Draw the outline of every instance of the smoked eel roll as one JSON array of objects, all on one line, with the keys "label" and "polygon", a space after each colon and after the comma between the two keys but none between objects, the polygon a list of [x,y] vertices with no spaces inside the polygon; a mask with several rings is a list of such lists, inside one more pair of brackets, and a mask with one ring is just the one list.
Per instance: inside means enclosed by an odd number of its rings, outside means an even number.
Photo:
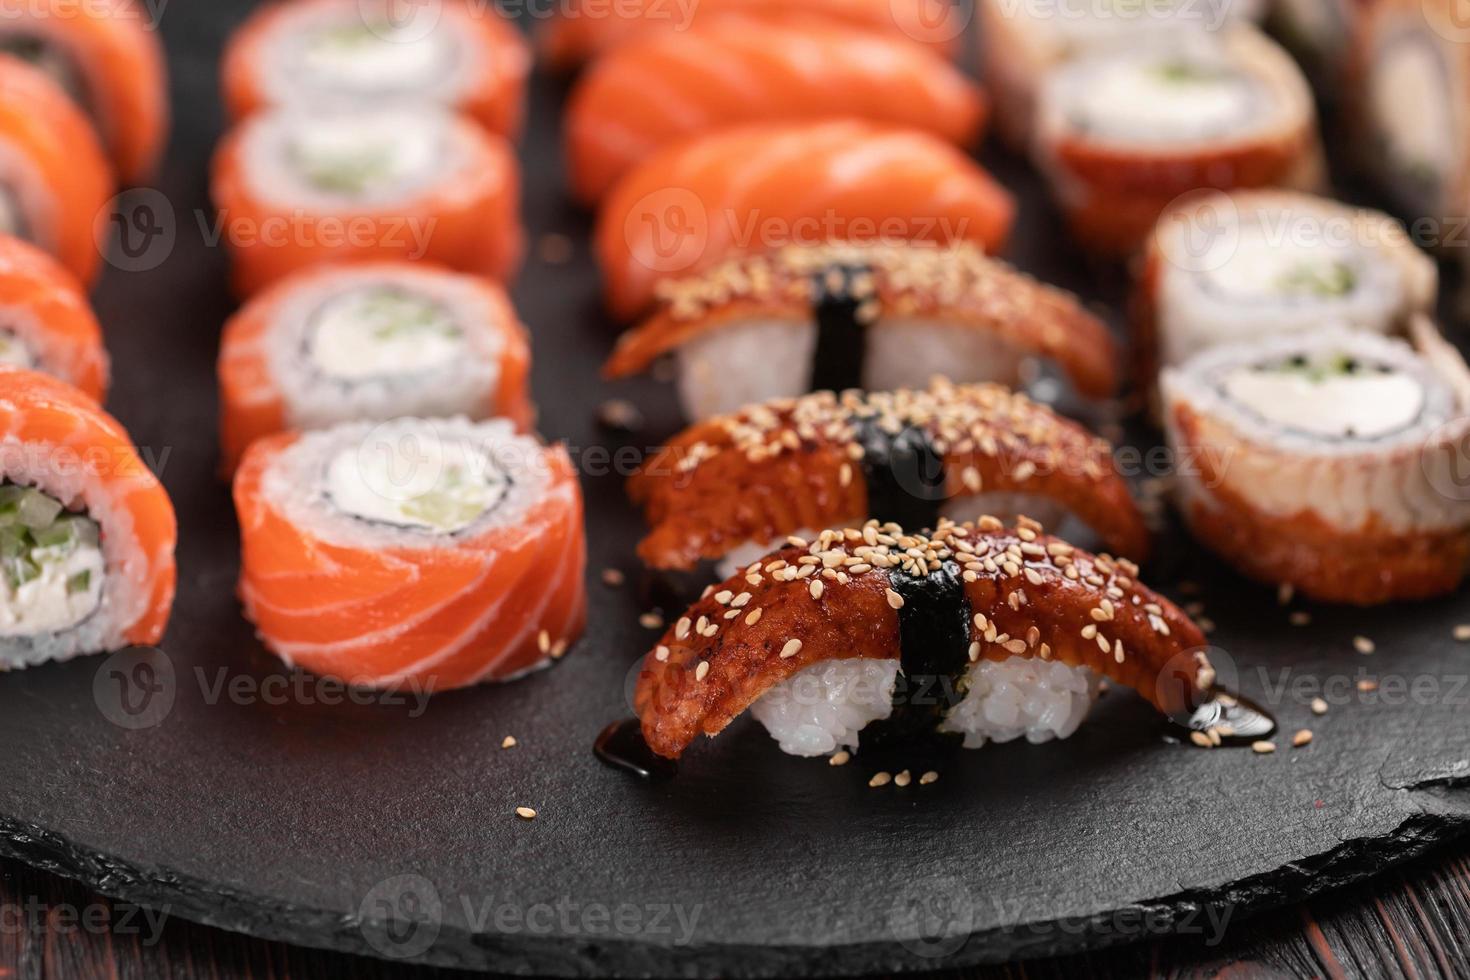
[{"label": "smoked eel roll", "polygon": [[1200,188],[1227,189],[1278,186],[1314,191],[1325,181],[1312,94],[1298,67],[1280,47],[1253,28],[1242,24],[1217,32],[1150,34],[1079,57],[1048,75],[1041,89],[1033,152],[1078,239],[1089,249],[1108,256],[1128,255],[1140,245],[1164,209],[1179,196]]},{"label": "smoked eel roll", "polygon": [[0,235],[0,364],[38,371],[65,381],[99,403],[105,398],[109,376],[109,361],[98,322],[77,279],[44,252],[16,238]]},{"label": "smoked eel roll", "polygon": [[225,52],[222,72],[225,103],[235,121],[263,108],[290,105],[338,111],[437,103],[472,117],[491,131],[513,140],[520,133],[531,57],[528,43],[493,3],[453,0],[419,10],[395,10],[394,0],[292,0],[261,5],[232,37]]},{"label": "smoked eel roll", "polygon": [[1192,355],[1220,344],[1264,338],[1336,324],[1382,334],[1403,334],[1413,316],[1432,312],[1439,287],[1436,263],[1414,246],[1402,225],[1388,215],[1297,192],[1266,190],[1194,195],[1164,213],[1148,242],[1134,300],[1135,331],[1144,365],[1143,377],[1152,378],[1158,366],[1177,366]]},{"label": "smoked eel roll", "polygon": [[780,122],[730,128],[679,143],[655,154],[628,173],[603,202],[594,239],[610,310],[618,320],[632,320],[653,304],[658,280],[703,272],[735,254],[754,254],[792,245],[820,245],[840,241],[861,244],[973,241],[991,254],[999,250],[1009,235],[1015,208],[1010,194],[963,152],[931,134],[855,120]]},{"label": "smoked eel roll", "polygon": [[428,105],[407,109],[323,113],[290,109],[269,110],[249,117],[225,138],[215,157],[212,194],[232,257],[235,288],[243,297],[300,269],[330,261],[406,259],[423,260],[504,281],[513,275],[521,258],[523,235],[519,220],[519,171],[511,146],[465,117]]},{"label": "smoked eel roll", "polygon": [[0,369],[0,585],[0,667],[14,668],[161,641],[168,620],[175,591],[176,516],[166,491],[143,462],[124,429],[87,395],[51,376],[9,367]]},{"label": "smoked eel roll", "polygon": [[349,423],[316,432],[272,435],[252,445],[235,477],[234,496],[242,533],[241,594],[247,614],[268,648],[292,665],[357,686],[440,691],[519,676],[560,658],[582,632],[585,616],[583,503],[577,478],[566,451],[515,433],[510,422],[404,418],[380,424]]},{"label": "smoked eel roll", "polygon": [[1457,0],[1378,0],[1363,6],[1349,71],[1350,109],[1355,120],[1362,163],[1392,197],[1396,208],[1412,218],[1429,218],[1433,237],[1442,245],[1464,247],[1466,216],[1470,214],[1470,42],[1470,30]]},{"label": "smoked eel roll", "polygon": [[734,258],[708,272],[659,283],[660,307],[650,319],[622,336],[604,371],[614,378],[645,370],[660,355],[673,354],[677,365],[677,384],[685,412],[692,422],[735,411],[745,404],[822,390],[920,388],[938,373],[956,382],[995,381],[1015,388],[1027,357],[1055,359],[1083,394],[1103,398],[1117,388],[1117,350],[1108,329],[1071,295],[1038,282],[964,243],[946,247],[908,245],[787,247],[773,253]]},{"label": "smoked eel roll", "polygon": [[944,524],[932,533],[908,532],[893,524],[824,531],[810,541],[794,540],[708,592],[671,626],[644,660],[633,698],[645,743],[659,757],[676,760],[700,734],[715,736],[747,709],[790,755],[817,756],[844,749],[879,750],[917,740],[949,738],[970,748],[1024,737],[1033,743],[1071,736],[1083,722],[1103,677],[1134,689],[1165,715],[1193,727],[1269,732],[1272,722],[1214,691],[1215,677],[1200,629],[1166,599],[1139,583],[1132,563],[1088,554],[1026,522],[1013,529],[983,518],[977,525]]},{"label": "smoked eel roll", "polygon": [[1299,593],[1322,601],[1363,605],[1441,595],[1459,586],[1470,558],[1470,507],[1457,466],[1470,431],[1470,374],[1458,354],[1423,320],[1415,320],[1418,351],[1397,340],[1339,328],[1215,348],[1164,372],[1162,386],[1169,440],[1176,459],[1178,502],[1196,537],[1250,578],[1293,586]]},{"label": "smoked eel roll", "polygon": [[497,416],[509,418],[520,431],[529,427],[534,415],[529,396],[530,338],[502,288],[490,281],[414,263],[398,262],[319,267],[296,274],[252,298],[225,326],[218,367],[222,406],[222,447],[228,472],[254,440],[287,429],[317,429],[348,421],[461,415],[477,420]]},{"label": "smoked eel roll", "polygon": [[677,436],[629,480],[630,497],[643,508],[652,530],[639,546],[639,554],[652,568],[689,569],[699,560],[723,559],[722,571],[743,567],[789,536],[873,518],[919,528],[937,528],[942,518],[958,521],[985,515],[1028,516],[1054,524],[1072,515],[1095,530],[1110,550],[1139,561],[1146,557],[1149,531],[1114,465],[1111,446],[1043,406],[997,385],[954,385],[938,379],[925,390],[902,389],[890,393],[826,392],[757,405],[696,425]]},{"label": "smoked eel roll", "polygon": [[782,26],[739,17],[710,28],[634,41],[604,56],[581,78],[570,99],[566,127],[572,187],[583,203],[596,204],[624,173],[659,149],[680,140],[729,125],[779,119],[811,119],[844,116],[924,130],[962,147],[978,141],[986,107],[979,90],[950,62],[934,52],[901,39],[822,20]]},{"label": "smoked eel roll", "polygon": [[1192,0],[1186,3],[1100,3],[1095,0],[976,0],[981,25],[982,61],[986,83],[996,97],[995,122],[998,133],[1018,151],[1028,146],[1034,124],[1038,92],[1045,77],[1059,66],[1099,48],[1133,40],[1145,34],[1177,34],[1213,31],[1237,19],[1252,20],[1260,17],[1263,4],[1257,0]]},{"label": "smoked eel roll", "polygon": [[119,179],[126,184],[140,184],[153,176],[167,142],[170,115],[166,63],[155,23],[150,23],[149,5],[129,0],[28,0],[0,14],[0,52],[18,57],[52,77],[96,124]]},{"label": "smoked eel roll", "polygon": [[565,0],[541,33],[538,43],[547,62],[560,71],[571,70],[635,38],[657,35],[686,35],[694,28],[720,22],[733,14],[773,24],[816,21],[829,22],[864,29],[876,34],[932,47],[948,55],[953,53],[968,21],[960,11],[936,10],[932,0],[808,0],[796,5],[787,0],[623,0],[610,6],[600,0]]},{"label": "smoked eel roll", "polygon": [[91,122],[52,79],[16,58],[0,55],[0,175],[0,232],[30,242],[52,255],[86,287],[94,283],[102,258],[96,235],[107,218],[108,204],[116,189],[110,164]]}]

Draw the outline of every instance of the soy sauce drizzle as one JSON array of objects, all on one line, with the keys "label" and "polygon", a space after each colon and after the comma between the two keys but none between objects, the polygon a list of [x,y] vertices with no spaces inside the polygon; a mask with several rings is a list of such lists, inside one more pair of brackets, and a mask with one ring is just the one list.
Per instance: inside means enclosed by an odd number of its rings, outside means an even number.
[{"label": "soy sauce drizzle", "polygon": [[667,780],[677,774],[677,762],[654,754],[642,735],[641,724],[637,718],[629,718],[608,725],[597,737],[594,743],[594,754],[604,764],[646,780]]},{"label": "soy sauce drizzle", "polygon": [[885,429],[877,416],[857,416],[852,419],[856,442],[863,448],[861,467],[867,490],[869,516],[883,522],[892,522],[906,528],[933,529],[938,523],[945,490],[946,476],[944,456],[936,450],[929,432],[921,426],[908,426],[895,433]]},{"label": "soy sauce drizzle", "polygon": [[1191,737],[1193,733],[1213,734],[1211,747],[1215,747],[1213,739],[1218,738],[1218,747],[1248,747],[1259,741],[1270,738],[1277,730],[1277,722],[1268,711],[1251,701],[1218,688],[1211,690],[1192,711],[1169,717],[1166,722],[1168,734],[1191,746],[1195,744]]},{"label": "soy sauce drizzle", "polygon": [[895,567],[889,571],[890,587],[904,600],[899,610],[900,671],[894,691],[892,712],[887,720],[870,724],[861,735],[863,748],[943,738],[937,728],[948,713],[963,697],[960,685],[969,667],[971,606],[958,563],[946,560],[935,570],[918,577]]},{"label": "soy sauce drizzle", "polygon": [[838,391],[862,387],[867,347],[867,324],[859,312],[870,297],[861,294],[857,286],[861,280],[871,280],[871,269],[861,265],[834,265],[813,276],[813,313],[817,331],[808,390],[817,391],[827,390]]}]

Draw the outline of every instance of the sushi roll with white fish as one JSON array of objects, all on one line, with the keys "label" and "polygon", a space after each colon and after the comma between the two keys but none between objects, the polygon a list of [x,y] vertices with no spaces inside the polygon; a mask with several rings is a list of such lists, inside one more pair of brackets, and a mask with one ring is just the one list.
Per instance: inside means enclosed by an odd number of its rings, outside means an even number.
[{"label": "sushi roll with white fish", "polygon": [[987,85],[994,96],[994,115],[997,132],[1013,147],[1021,151],[1029,145],[1036,109],[1037,93],[1046,75],[1061,65],[1096,48],[1150,33],[1180,33],[1213,31],[1236,19],[1259,21],[1263,7],[1261,0],[1169,0],[1142,3],[1120,0],[977,0],[981,22],[982,64]]},{"label": "sushi roll with white fish", "polygon": [[1142,378],[1153,379],[1159,367],[1178,365],[1198,353],[1220,344],[1265,338],[1337,324],[1380,334],[1403,334],[1413,316],[1432,312],[1439,288],[1436,264],[1413,245],[1402,225],[1388,215],[1301,193],[1271,190],[1200,194],[1163,214],[1147,245],[1134,298],[1133,318]]},{"label": "sushi roll with white fish", "polygon": [[1284,50],[1251,26],[1237,23],[1217,32],[1155,33],[1099,49],[1056,70],[1047,77],[1041,90],[1033,152],[1077,238],[1088,248],[1106,256],[1128,256],[1141,244],[1163,211],[1183,194],[1204,188],[1229,189],[1276,186],[1307,190],[1319,189],[1325,178],[1313,99],[1305,77]]},{"label": "sushi roll with white fish", "polygon": [[1263,582],[1291,586],[1302,594],[1321,601],[1365,605],[1442,595],[1459,586],[1470,560],[1470,499],[1457,491],[1456,472],[1463,441],[1470,436],[1470,370],[1426,320],[1412,324],[1418,350],[1399,340],[1338,328],[1214,348],[1163,374],[1162,393],[1180,506],[1196,537],[1245,574]]},{"label": "sushi roll with white fish", "polygon": [[772,253],[735,258],[707,272],[659,283],[660,307],[650,319],[622,336],[604,371],[615,379],[646,370],[660,355],[674,354],[682,405],[691,422],[733,412],[747,404],[826,390],[922,387],[938,374],[960,383],[990,381],[1017,387],[1027,358],[1055,359],[1081,393],[1090,397],[1108,397],[1117,387],[1117,350],[1108,328],[1069,294],[1038,282],[966,244],[944,247],[921,245],[866,245],[790,246]]},{"label": "sushi roll with white fish", "polygon": [[415,9],[390,0],[296,0],[262,4],[231,38],[223,60],[223,90],[228,109],[235,120],[268,106],[291,105],[341,109],[377,108],[387,105],[440,104],[471,115],[493,132],[513,139],[521,127],[525,84],[531,61],[528,44],[493,4],[454,0]]},{"label": "sushi roll with white fish", "polygon": [[490,281],[411,262],[327,266],[298,273],[252,299],[225,325],[218,366],[221,391],[222,447],[229,472],[251,442],[284,429],[317,429],[348,421],[462,415],[475,419],[507,417],[521,430],[529,428],[534,414],[529,395],[530,339],[503,289]]},{"label": "sushi roll with white fish", "polygon": [[1470,215],[1470,31],[1455,0],[1383,0],[1365,6],[1354,49],[1349,85],[1364,167],[1374,174],[1406,217],[1435,219],[1431,229],[1444,246],[1463,246],[1465,218]]}]

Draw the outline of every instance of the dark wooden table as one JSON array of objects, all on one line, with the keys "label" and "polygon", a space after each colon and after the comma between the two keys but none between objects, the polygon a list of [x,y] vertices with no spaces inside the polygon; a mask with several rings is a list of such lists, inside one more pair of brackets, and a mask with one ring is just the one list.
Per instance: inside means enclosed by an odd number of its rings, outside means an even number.
[{"label": "dark wooden table", "polygon": [[[1470,842],[1461,842],[1380,877],[1372,885],[1230,926],[1222,943],[1207,944],[1197,940],[1161,939],[1088,955],[965,972],[966,977],[1185,977],[1274,978],[1305,977],[1470,978]],[[0,980],[84,980],[106,976],[115,980],[352,977],[373,980],[435,980],[472,975],[410,967],[266,942],[108,901],[69,881],[11,862],[0,863]]]}]

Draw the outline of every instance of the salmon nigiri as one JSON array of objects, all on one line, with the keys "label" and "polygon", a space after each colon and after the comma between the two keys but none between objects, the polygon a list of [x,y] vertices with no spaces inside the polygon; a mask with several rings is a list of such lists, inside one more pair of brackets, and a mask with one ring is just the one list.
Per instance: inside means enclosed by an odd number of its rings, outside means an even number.
[{"label": "salmon nigiri", "polygon": [[1013,199],[991,176],[962,152],[931,134],[854,120],[836,120],[817,123],[773,123],[733,128],[677,144],[656,154],[625,176],[603,204],[595,236],[610,312],[623,321],[639,315],[654,301],[660,279],[703,271],[734,254],[768,252],[791,244],[818,245],[841,240],[852,244],[973,241],[992,253],[1007,239],[1014,213]]},{"label": "salmon nigiri", "polygon": [[624,172],[659,149],[683,138],[732,124],[768,120],[852,116],[925,130],[963,147],[978,139],[986,107],[977,88],[948,61],[932,51],[897,38],[823,20],[774,24],[747,17],[723,19],[716,28],[638,39],[603,56],[587,73],[572,96],[566,122],[572,184],[578,197],[588,204],[597,202]]}]

